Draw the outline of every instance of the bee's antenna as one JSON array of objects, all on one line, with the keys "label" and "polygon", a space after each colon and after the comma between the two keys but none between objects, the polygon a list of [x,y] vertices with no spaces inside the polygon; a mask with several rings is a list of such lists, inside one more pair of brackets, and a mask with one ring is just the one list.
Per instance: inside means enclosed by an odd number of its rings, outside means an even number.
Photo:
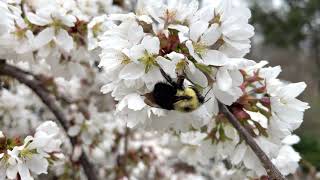
[{"label": "bee's antenna", "polygon": [[206,97],[212,89],[213,87],[211,85],[211,87],[207,92],[204,97],[205,99]]},{"label": "bee's antenna", "polygon": [[[211,88],[208,90],[203,99],[207,98],[206,97],[212,89],[212,85]],[[210,99],[211,101],[211,96],[210,98],[204,101],[203,104],[209,101]]]},{"label": "bee's antenna", "polygon": [[206,100],[203,104],[207,103],[210,99],[211,101],[211,96],[210,98]]},{"label": "bee's antenna", "polygon": [[164,70],[159,66],[160,71],[162,75],[166,80],[166,81],[172,85],[176,85],[175,84],[170,76],[166,74]]}]

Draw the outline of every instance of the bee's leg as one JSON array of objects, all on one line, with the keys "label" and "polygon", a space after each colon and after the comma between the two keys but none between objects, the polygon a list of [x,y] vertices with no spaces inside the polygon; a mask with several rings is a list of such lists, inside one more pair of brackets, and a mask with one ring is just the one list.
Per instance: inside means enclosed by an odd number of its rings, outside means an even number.
[{"label": "bee's leg", "polygon": [[209,93],[213,88],[212,85],[211,87],[207,92],[204,97],[205,99]]},{"label": "bee's leg", "polygon": [[160,71],[163,77],[165,78],[167,82],[171,84],[172,86],[176,86],[176,85],[175,81],[174,83],[171,77],[165,73],[163,69],[159,66]]},{"label": "bee's leg", "polygon": [[203,102],[205,103],[211,100],[211,97],[206,100]]},{"label": "bee's leg", "polygon": [[189,100],[193,98],[190,96],[176,96],[175,98],[175,102],[182,100]]}]

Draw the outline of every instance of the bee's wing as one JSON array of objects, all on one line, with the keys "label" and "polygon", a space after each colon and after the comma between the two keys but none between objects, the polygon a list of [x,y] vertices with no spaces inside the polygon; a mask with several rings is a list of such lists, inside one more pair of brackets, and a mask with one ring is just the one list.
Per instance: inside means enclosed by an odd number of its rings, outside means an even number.
[{"label": "bee's wing", "polygon": [[144,94],[145,98],[144,102],[148,105],[152,107],[159,108],[161,107],[155,103],[154,96],[153,97],[152,93],[146,93],[148,94]]}]

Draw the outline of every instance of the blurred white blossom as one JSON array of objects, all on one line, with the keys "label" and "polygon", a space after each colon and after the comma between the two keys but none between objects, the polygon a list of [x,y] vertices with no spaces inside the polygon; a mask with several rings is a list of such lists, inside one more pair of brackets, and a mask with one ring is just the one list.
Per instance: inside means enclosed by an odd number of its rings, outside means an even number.
[{"label": "blurred white blossom", "polygon": [[32,175],[47,174],[49,164],[49,160],[54,157],[59,157],[54,154],[58,154],[60,150],[60,146],[62,142],[60,138],[58,125],[51,121],[47,121],[42,124],[37,128],[34,136],[27,136],[24,140],[23,145],[13,147],[11,150],[9,149],[4,153],[0,159],[1,165],[1,170],[5,170],[5,173],[1,174],[1,179],[7,178],[10,179],[16,179],[18,174],[22,180],[34,179]]}]

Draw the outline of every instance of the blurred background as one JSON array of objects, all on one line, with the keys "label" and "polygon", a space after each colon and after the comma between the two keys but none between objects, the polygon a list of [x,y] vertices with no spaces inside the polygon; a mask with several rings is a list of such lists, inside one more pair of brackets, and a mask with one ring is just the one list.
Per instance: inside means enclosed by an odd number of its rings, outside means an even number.
[{"label": "blurred background", "polygon": [[256,34],[252,44],[252,51],[247,57],[248,59],[261,60],[266,60],[270,61],[270,65],[274,66],[281,65],[282,71],[281,78],[294,82],[306,81],[308,87],[301,97],[304,101],[309,102],[311,109],[307,110],[304,121],[301,128],[296,132],[301,138],[301,142],[295,147],[301,154],[305,160],[305,166],[310,168],[310,163],[320,171],[320,79],[320,0],[270,0],[266,1],[260,0],[244,0],[252,10],[252,16],[251,23],[255,26]]}]

